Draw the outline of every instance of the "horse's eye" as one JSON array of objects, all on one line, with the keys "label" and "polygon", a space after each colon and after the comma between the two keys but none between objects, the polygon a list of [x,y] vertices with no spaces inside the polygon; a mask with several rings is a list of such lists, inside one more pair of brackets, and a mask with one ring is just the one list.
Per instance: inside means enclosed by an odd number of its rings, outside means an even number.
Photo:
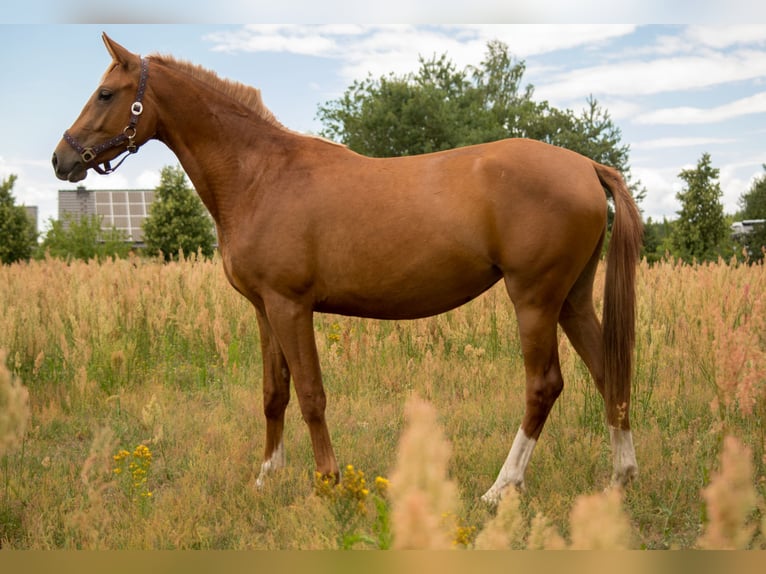
[{"label": "horse's eye", "polygon": [[98,100],[104,102],[105,102],[109,101],[112,97],[112,92],[108,90],[104,89],[103,89],[99,92],[98,96]]}]

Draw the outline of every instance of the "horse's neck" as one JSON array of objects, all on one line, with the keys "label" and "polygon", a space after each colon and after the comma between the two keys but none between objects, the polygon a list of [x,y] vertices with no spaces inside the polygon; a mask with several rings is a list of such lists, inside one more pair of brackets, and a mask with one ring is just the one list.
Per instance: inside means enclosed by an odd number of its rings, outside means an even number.
[{"label": "horse's neck", "polygon": [[[248,187],[241,179],[246,178],[252,181],[257,178],[257,167],[250,160],[248,174],[243,173],[241,160],[244,146],[253,146],[255,134],[272,133],[280,131],[257,115],[192,79],[170,71],[164,81],[157,80],[157,93],[160,106],[160,126],[158,136],[175,154],[207,208],[220,227],[224,207],[237,203],[230,195]],[[267,146],[266,138],[259,138],[258,146]]]}]

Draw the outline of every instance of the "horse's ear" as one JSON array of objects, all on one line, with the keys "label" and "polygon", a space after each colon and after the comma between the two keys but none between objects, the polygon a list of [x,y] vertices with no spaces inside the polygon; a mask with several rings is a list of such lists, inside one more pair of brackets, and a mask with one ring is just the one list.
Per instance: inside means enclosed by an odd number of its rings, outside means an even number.
[{"label": "horse's ear", "polygon": [[102,33],[102,38],[106,47],[114,61],[122,65],[127,65],[129,62],[137,57],[119,44],[111,39],[106,33]]}]

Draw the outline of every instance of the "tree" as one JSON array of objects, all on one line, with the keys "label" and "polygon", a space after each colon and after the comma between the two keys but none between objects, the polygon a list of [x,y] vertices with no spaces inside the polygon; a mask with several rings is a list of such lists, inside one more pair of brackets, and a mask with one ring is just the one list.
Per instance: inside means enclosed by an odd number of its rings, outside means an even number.
[{"label": "tree", "polygon": [[36,245],[37,235],[34,224],[23,206],[17,206],[12,192],[17,176],[12,174],[0,183],[0,263],[9,264],[19,261],[25,261],[29,260]]},{"label": "tree", "polygon": [[704,152],[695,169],[682,170],[678,176],[686,183],[686,188],[675,195],[681,203],[681,210],[677,212],[679,216],[673,229],[672,242],[677,254],[685,261],[709,261],[729,254],[720,252],[719,245],[726,236],[727,231],[721,199],[722,193],[718,180],[719,170],[712,167],[710,154]]},{"label": "tree", "polygon": [[[740,216],[744,219],[766,219],[766,173],[754,180],[750,188],[739,197],[739,204],[742,211]],[[763,169],[766,170],[766,164],[763,164]]]},{"label": "tree", "polygon": [[[588,106],[579,117],[570,110],[558,110],[545,101],[535,101],[533,85],[522,85],[525,63],[512,57],[504,43],[492,40],[487,45],[485,59],[478,65],[460,70],[444,55],[426,60],[421,56],[419,71],[401,76],[391,74],[375,79],[370,76],[361,81],[354,81],[341,97],[319,106],[318,117],[324,126],[320,135],[340,141],[356,152],[373,157],[388,157],[426,153],[513,137],[527,137],[568,148],[620,170],[629,181],[629,146],[621,144],[621,131],[594,98],[588,98]],[[631,184],[631,190],[639,201],[638,184]]]},{"label": "tree", "polygon": [[[638,181],[632,181],[629,163],[629,146],[621,144],[621,131],[613,122],[607,110],[603,109],[593,97],[588,98],[586,107],[579,116],[570,110],[559,110],[545,101],[534,101],[534,86],[521,84],[526,64],[510,56],[506,45],[498,41],[487,43],[486,57],[478,66],[470,66],[461,71],[444,55],[427,60],[420,58],[420,69],[415,73],[402,76],[390,75],[353,82],[341,98],[319,106],[318,116],[324,125],[321,135],[340,141],[359,153],[375,157],[387,157],[425,153],[513,137],[527,137],[567,148],[622,171],[635,200],[640,203],[647,192]],[[609,221],[614,216],[610,204]]]},{"label": "tree", "polygon": [[487,112],[469,104],[475,94],[468,92],[469,84],[465,72],[456,70],[454,64],[443,56],[427,61],[420,57],[420,69],[417,74],[398,77],[393,74],[376,79],[369,77],[362,81],[354,81],[341,98],[319,107],[319,115],[325,125],[321,135],[341,141],[359,153],[374,157],[389,157],[433,152],[473,143],[478,136],[474,133],[483,122],[479,117],[469,121],[458,122],[458,118],[471,113],[481,115]]},{"label": "tree", "polygon": [[[764,174],[754,180],[750,188],[740,196],[739,202],[741,209],[740,217],[744,220],[749,220],[766,219],[766,174]],[[758,224],[753,227],[753,231],[748,234],[745,238],[746,245],[751,261],[755,262],[764,260],[764,248],[766,248],[766,224]],[[766,163],[762,166],[766,171]]]},{"label": "tree", "polygon": [[101,219],[98,215],[83,216],[76,220],[72,213],[66,213],[61,220],[50,219],[50,227],[40,247],[40,253],[67,260],[78,259],[86,261],[95,259],[101,262],[108,258],[122,258],[127,256],[132,247],[125,233],[113,227],[107,230],[102,229]]},{"label": "tree", "polygon": [[168,261],[178,257],[181,251],[186,254],[200,252],[207,257],[212,257],[216,240],[212,219],[208,215],[202,202],[187,182],[186,175],[181,167],[166,166],[162,170],[160,183],[155,192],[155,199],[150,208],[149,214],[143,225],[146,248],[149,253],[160,254]]},{"label": "tree", "polygon": [[652,217],[649,217],[644,224],[644,236],[642,250],[642,257],[646,258],[647,262],[651,264],[661,261],[672,249],[672,245],[670,242],[670,237],[672,233],[673,222],[669,222],[664,216],[662,222],[653,221]]}]

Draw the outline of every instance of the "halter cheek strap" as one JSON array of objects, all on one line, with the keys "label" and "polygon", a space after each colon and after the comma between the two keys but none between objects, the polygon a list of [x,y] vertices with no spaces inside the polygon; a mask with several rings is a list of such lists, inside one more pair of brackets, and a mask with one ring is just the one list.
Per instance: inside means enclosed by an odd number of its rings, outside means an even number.
[{"label": "halter cheek strap", "polygon": [[[103,175],[111,173],[117,169],[129,155],[138,152],[138,145],[134,142],[137,132],[136,127],[143,110],[143,100],[147,84],[149,67],[147,58],[141,58],[141,70],[136,98],[130,109],[130,121],[120,134],[98,145],[86,148],[78,142],[76,138],[70,134],[68,130],[64,133],[63,138],[74,150],[78,152],[86,168],[91,168]],[[123,154],[127,154],[112,168],[110,161],[106,161],[100,166],[95,159],[103,152],[120,146],[125,143],[126,148]]]}]

